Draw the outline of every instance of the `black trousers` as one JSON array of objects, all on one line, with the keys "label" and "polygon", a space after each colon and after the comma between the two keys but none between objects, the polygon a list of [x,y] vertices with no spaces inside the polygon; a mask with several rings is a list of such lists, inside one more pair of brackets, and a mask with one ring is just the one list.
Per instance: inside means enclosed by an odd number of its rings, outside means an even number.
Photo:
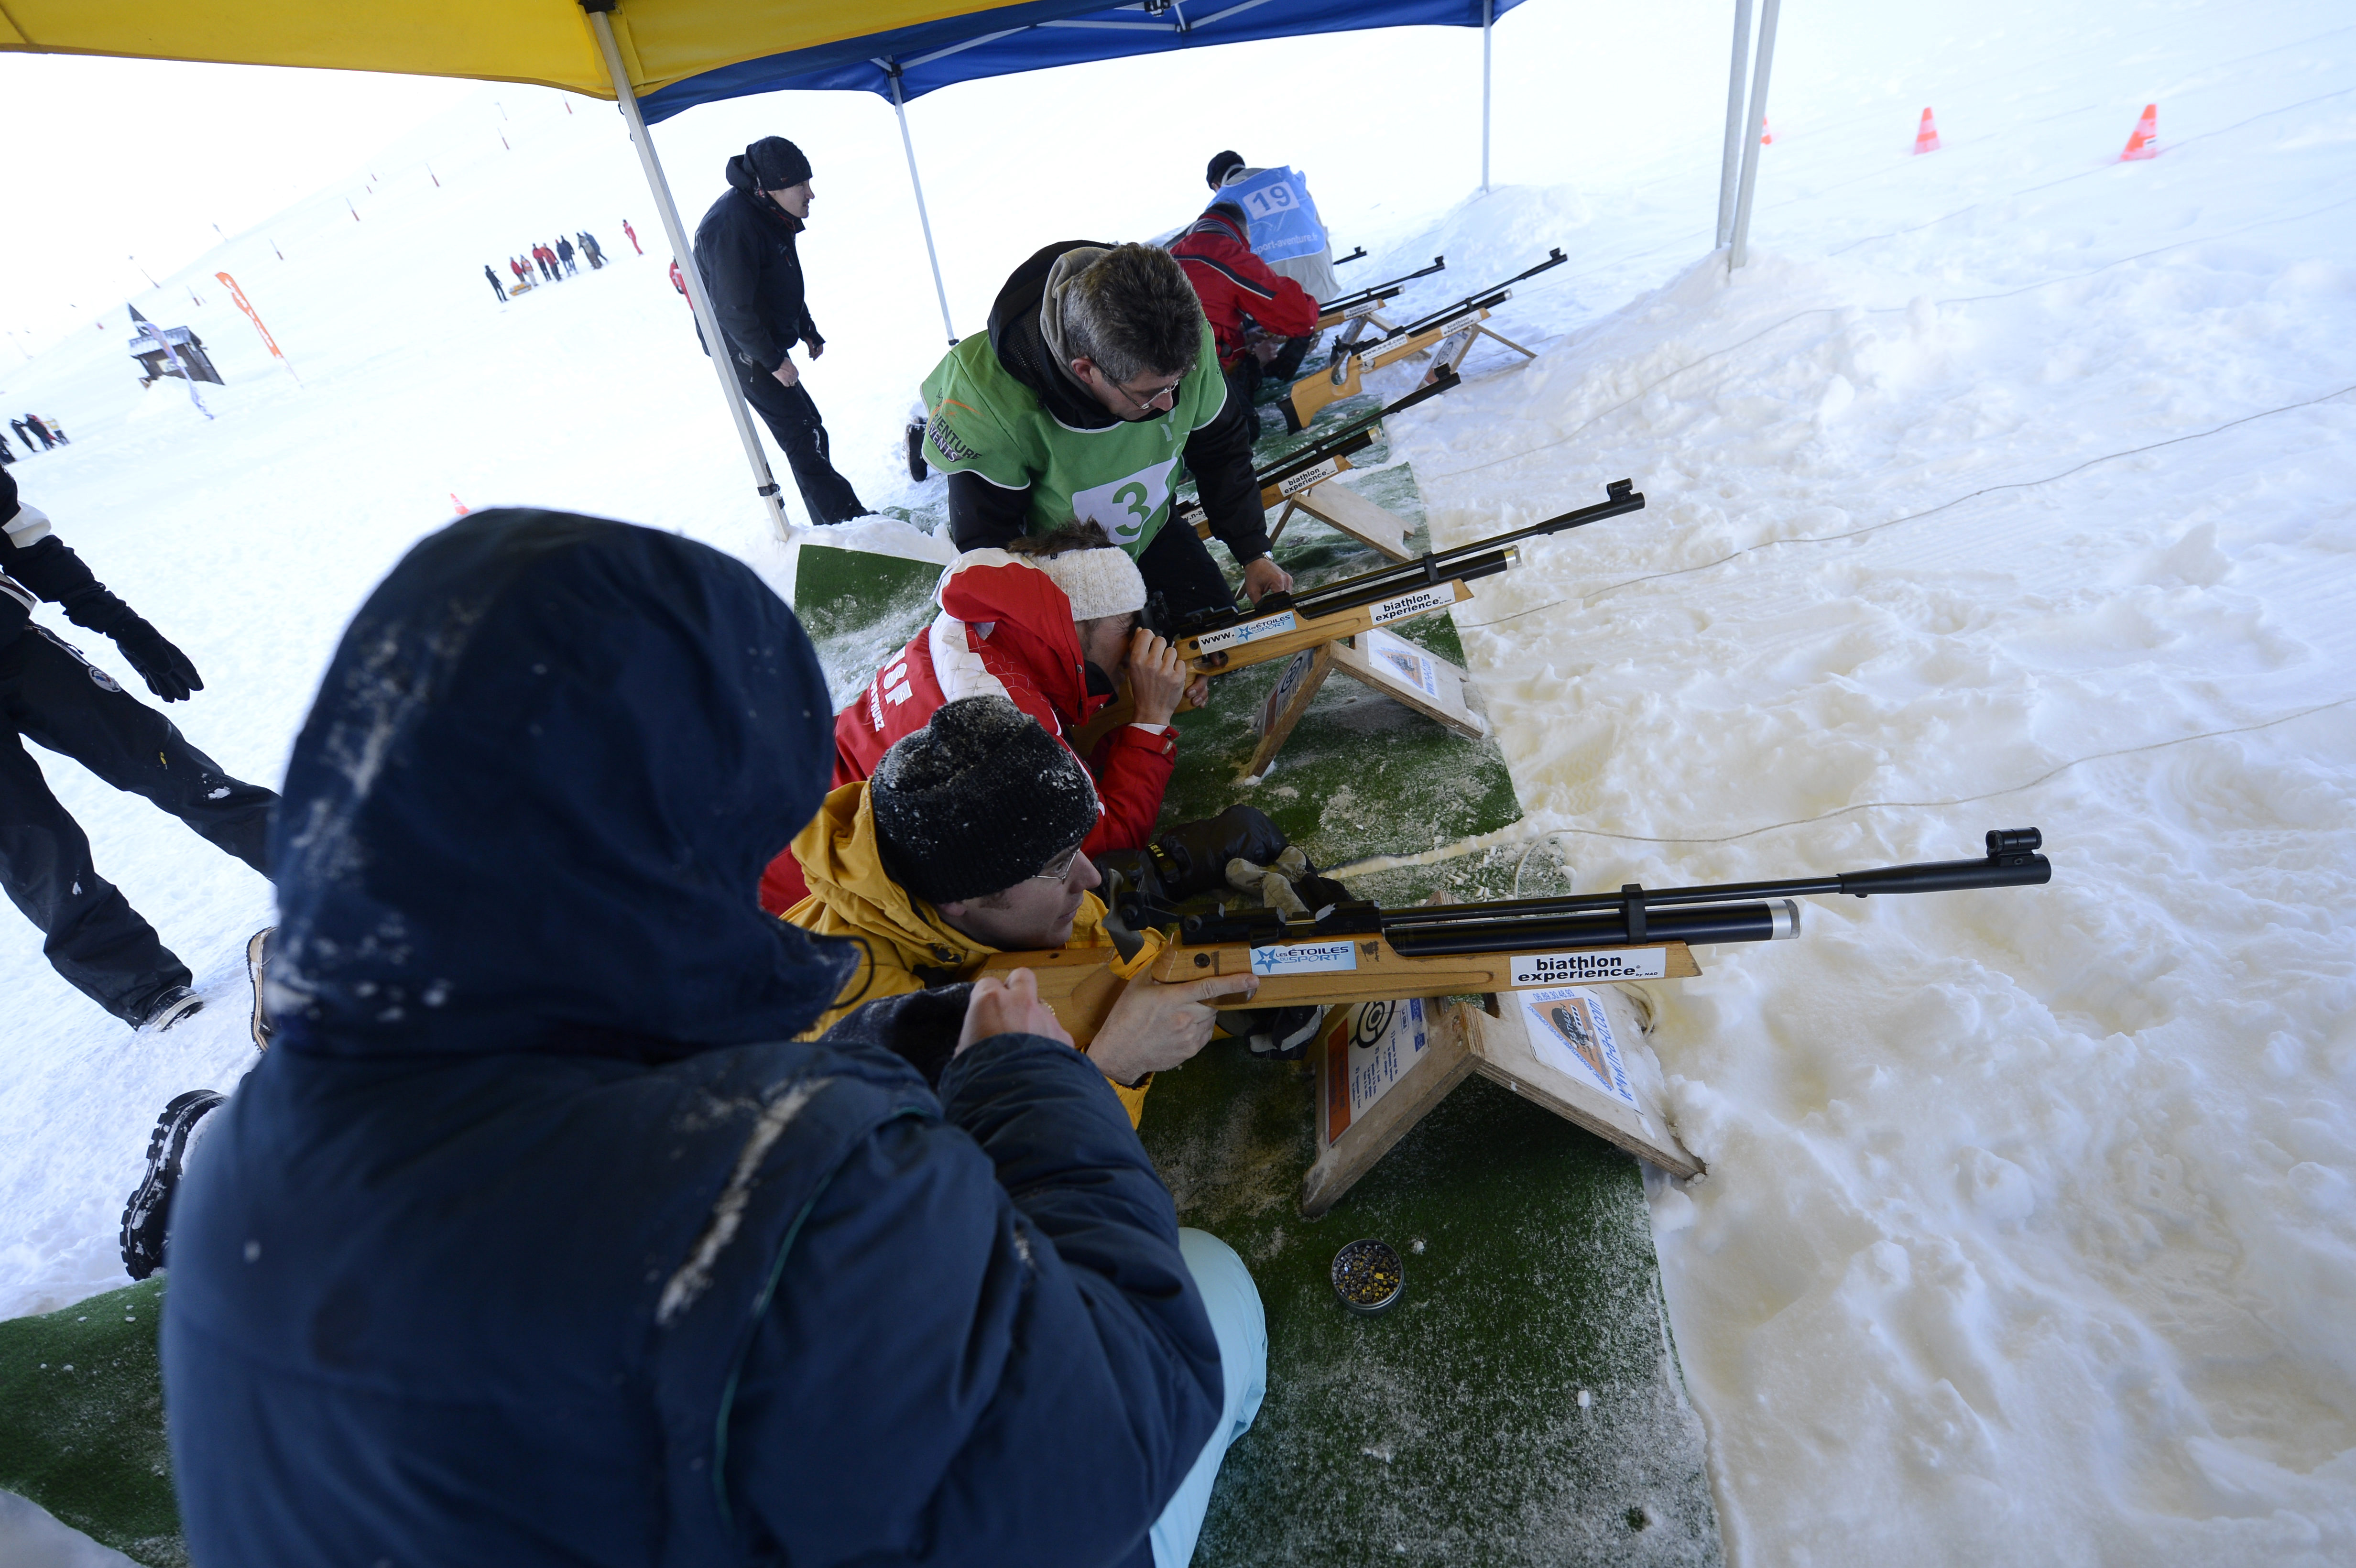
[{"label": "black trousers", "polygon": [[1191,523],[1167,521],[1136,560],[1150,598],[1158,595],[1173,623],[1204,609],[1224,609],[1235,604],[1237,597]]},{"label": "black trousers", "polygon": [[785,387],[772,375],[731,357],[747,402],[760,414],[784,454],[812,521],[820,525],[844,522],[869,514],[849,483],[831,466],[830,440],[813,400],[802,386]]},{"label": "black trousers", "polygon": [[488,280],[501,304],[507,301],[507,293],[494,277]]},{"label": "black trousers", "polygon": [[265,837],[275,793],[233,778],[186,740],[163,714],[134,698],[66,645],[36,627],[27,627],[0,649],[0,888],[46,938],[45,954],[61,976],[117,1018],[135,1024],[161,989],[190,984],[190,973],[112,883],[98,875],[86,836],[52,794],[23,740],[70,757],[115,788],[140,795],[180,819],[203,837],[264,875]]}]

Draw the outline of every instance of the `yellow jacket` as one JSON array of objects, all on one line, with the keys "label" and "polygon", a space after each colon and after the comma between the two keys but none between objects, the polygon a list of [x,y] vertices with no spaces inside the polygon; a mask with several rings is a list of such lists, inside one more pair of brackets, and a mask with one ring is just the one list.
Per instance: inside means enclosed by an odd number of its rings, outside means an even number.
[{"label": "yellow jacket", "polygon": [[[865,781],[842,785],[829,794],[816,817],[790,846],[807,878],[810,894],[787,911],[782,918],[816,934],[862,939],[862,956],[834,1006],[812,1025],[805,1039],[825,1031],[859,1003],[970,979],[997,951],[950,926],[931,905],[916,899],[888,877],[883,865]],[[1129,962],[1121,962],[1104,926],[1105,905],[1092,893],[1083,896],[1069,947],[1103,947],[1113,972],[1126,978],[1141,969],[1162,945],[1159,933],[1144,933],[1145,946]],[[1137,1125],[1151,1077],[1135,1088],[1110,1083]]]}]

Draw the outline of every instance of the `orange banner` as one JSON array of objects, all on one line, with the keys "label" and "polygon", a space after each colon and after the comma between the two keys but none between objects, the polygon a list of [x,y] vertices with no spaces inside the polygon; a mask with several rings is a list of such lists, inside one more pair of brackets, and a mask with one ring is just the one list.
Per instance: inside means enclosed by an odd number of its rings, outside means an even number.
[{"label": "orange banner", "polygon": [[218,281],[229,290],[237,305],[250,319],[271,354],[284,361],[285,357],[247,299],[234,278],[225,271],[215,274]]}]

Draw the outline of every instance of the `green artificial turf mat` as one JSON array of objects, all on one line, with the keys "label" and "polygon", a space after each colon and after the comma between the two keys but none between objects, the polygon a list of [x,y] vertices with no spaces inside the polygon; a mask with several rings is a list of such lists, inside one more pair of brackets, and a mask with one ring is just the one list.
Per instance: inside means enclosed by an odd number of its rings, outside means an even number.
[{"label": "green artificial turf mat", "polygon": [[838,709],[861,689],[883,662],[929,620],[935,612],[931,598],[943,570],[938,563],[806,541],[797,554],[793,605],[828,674],[832,699]]},{"label": "green artificial turf mat", "polygon": [[163,1407],[158,1337],[164,1283],[159,1279],[95,1296],[48,1315],[0,1321],[0,1488],[35,1501],[59,1520],[142,1563],[163,1568],[187,1563],[170,1479]]}]

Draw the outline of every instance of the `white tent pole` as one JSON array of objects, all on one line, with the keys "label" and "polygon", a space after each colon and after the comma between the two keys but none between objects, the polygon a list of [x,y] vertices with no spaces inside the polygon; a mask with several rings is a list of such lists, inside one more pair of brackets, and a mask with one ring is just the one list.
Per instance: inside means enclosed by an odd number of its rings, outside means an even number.
[{"label": "white tent pole", "polygon": [[791,539],[791,528],[781,505],[780,489],[771,471],[729,358],[733,352],[714,314],[690,242],[640,112],[607,15],[618,0],[580,0],[595,36],[632,140],[637,148],[667,237],[678,260],[691,307],[755,478],[756,487],[780,540]]},{"label": "white tent pole", "polygon": [[1714,249],[1724,249],[1730,242],[1732,232],[1737,184],[1740,171],[1744,104],[1743,91],[1745,69],[1749,62],[1751,0],[1736,0],[1720,188]]},{"label": "white tent pole", "polygon": [[953,325],[919,177],[902,95],[900,69],[895,62],[885,61],[885,68],[892,90],[892,97],[902,136],[922,229],[931,267],[946,335],[952,347],[959,341]]},{"label": "white tent pole", "polygon": [[1761,19],[1757,57],[1747,118],[1747,132],[1730,256],[1730,272],[1746,263],[1747,242],[1778,16],[1780,0],[1764,0]]},{"label": "white tent pole", "polygon": [[1482,192],[1486,195],[1491,189],[1490,169],[1492,84],[1492,37],[1494,19],[1494,0],[1483,0],[1483,47],[1482,176]]}]

